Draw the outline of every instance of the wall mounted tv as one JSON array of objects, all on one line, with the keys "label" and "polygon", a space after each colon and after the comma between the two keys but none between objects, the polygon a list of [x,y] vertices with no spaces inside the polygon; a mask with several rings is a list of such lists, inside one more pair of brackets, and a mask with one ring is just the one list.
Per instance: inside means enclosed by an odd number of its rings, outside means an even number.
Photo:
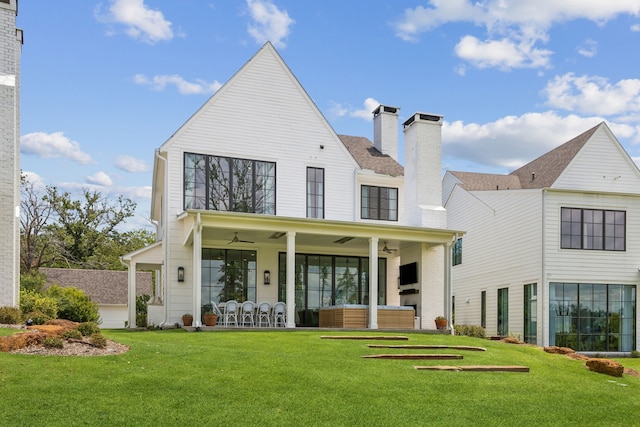
[{"label": "wall mounted tv", "polygon": [[417,262],[406,264],[400,266],[400,285],[407,285],[414,284],[418,283],[418,279]]}]

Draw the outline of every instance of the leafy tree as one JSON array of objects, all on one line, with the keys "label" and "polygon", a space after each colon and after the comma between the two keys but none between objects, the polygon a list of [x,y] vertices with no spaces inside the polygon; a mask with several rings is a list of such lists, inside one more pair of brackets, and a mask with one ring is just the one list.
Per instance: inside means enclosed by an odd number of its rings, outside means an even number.
[{"label": "leafy tree", "polygon": [[117,236],[116,227],[134,214],[136,203],[120,195],[114,200],[109,200],[98,192],[84,189],[81,200],[72,200],[68,192],[61,193],[54,187],[48,187],[46,197],[55,213],[56,221],[49,229],[53,245],[60,255],[60,261],[70,267],[78,267],[104,269],[108,266],[97,257],[103,247],[109,245],[109,240]]}]

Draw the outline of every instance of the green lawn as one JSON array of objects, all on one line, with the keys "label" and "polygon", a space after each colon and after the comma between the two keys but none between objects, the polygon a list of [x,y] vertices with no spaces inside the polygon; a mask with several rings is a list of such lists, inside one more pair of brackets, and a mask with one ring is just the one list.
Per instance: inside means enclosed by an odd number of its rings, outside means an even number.
[{"label": "green lawn", "polygon": [[[131,352],[118,356],[92,357],[62,357],[17,355],[0,353],[0,426],[62,426],[89,425],[110,426],[149,425],[158,426],[215,425],[331,426],[454,425],[569,425],[610,426],[638,424],[640,379],[628,376],[616,378],[588,371],[582,362],[544,353],[540,348],[462,337],[408,333],[409,341],[387,343],[479,345],[487,348],[487,352],[441,350],[429,351],[463,354],[464,360],[438,361],[362,359],[360,355],[396,352],[425,352],[421,350],[370,349],[367,341],[319,339],[321,335],[346,333],[321,331],[274,331],[264,332],[228,331],[189,333],[180,330],[136,332],[111,330],[103,332],[107,337],[131,346]],[[492,373],[417,371],[413,365],[438,365],[511,364],[530,366],[531,373]],[[626,366],[640,370],[639,359],[620,359]]]}]

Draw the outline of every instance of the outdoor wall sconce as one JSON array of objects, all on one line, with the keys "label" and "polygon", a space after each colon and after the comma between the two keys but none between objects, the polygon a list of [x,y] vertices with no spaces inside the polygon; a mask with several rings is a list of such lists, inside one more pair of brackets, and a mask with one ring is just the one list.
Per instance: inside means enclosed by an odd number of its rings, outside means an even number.
[{"label": "outdoor wall sconce", "polygon": [[264,281],[264,285],[270,285],[270,272],[269,270],[265,270],[264,273],[264,278],[263,276]]},{"label": "outdoor wall sconce", "polygon": [[178,282],[184,282],[184,277],[185,271],[184,267],[180,266],[178,268]]}]

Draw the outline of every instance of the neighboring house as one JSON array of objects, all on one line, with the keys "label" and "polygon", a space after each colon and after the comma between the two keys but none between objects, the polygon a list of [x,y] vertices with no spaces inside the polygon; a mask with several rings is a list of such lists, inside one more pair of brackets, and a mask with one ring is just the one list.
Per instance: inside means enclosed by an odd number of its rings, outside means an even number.
[{"label": "neighboring house", "polygon": [[[101,328],[124,328],[128,318],[128,275],[127,271],[73,269],[61,268],[40,268],[39,272],[45,275],[46,279],[45,289],[54,284],[64,287],[74,287],[83,291],[98,307],[101,320]],[[137,295],[153,295],[152,272],[136,272]],[[135,319],[132,325],[135,326]]]},{"label": "neighboring house", "polygon": [[19,141],[20,133],[20,64],[22,41],[22,31],[16,28],[17,0],[0,0],[0,70],[0,238],[3,243],[0,247],[0,306],[19,306],[20,251],[20,157]]},{"label": "neighboring house", "polygon": [[[158,299],[152,308],[149,321],[159,326],[179,324],[184,313],[194,313],[194,326],[200,326],[203,305],[235,299],[287,303],[287,327],[319,325],[319,308],[347,304],[368,305],[368,327],[378,329],[378,305],[411,306],[416,309],[420,328],[434,329],[434,317],[448,314],[449,247],[457,233],[446,229],[446,214],[441,203],[441,116],[417,113],[404,122],[406,168],[398,163],[398,109],[382,105],[374,112],[374,144],[365,138],[337,135],[272,45],[267,43],[179,129],[155,153],[152,189],[151,217],[157,224],[157,243],[121,258],[129,267],[130,319],[134,318],[132,294],[137,285],[133,272],[139,269],[159,269]],[[402,265],[403,279],[398,283]]]},{"label": "neighboring house", "polygon": [[542,345],[566,346],[582,351],[630,351],[638,348],[637,286],[640,276],[640,171],[604,122],[507,175],[484,174],[447,171],[443,179],[443,191],[449,226],[464,229],[466,234],[453,248],[452,282],[456,324],[483,325],[491,335],[518,335],[526,342]]}]

